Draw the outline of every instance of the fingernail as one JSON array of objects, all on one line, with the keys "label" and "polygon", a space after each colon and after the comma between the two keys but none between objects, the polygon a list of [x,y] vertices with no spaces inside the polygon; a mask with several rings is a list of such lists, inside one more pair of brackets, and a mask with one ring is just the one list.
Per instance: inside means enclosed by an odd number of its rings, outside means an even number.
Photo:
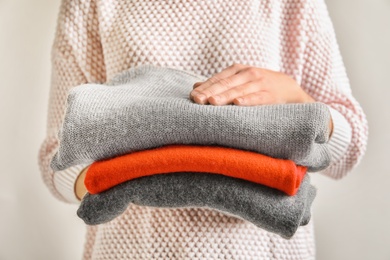
[{"label": "fingernail", "polygon": [[241,98],[239,98],[235,99],[239,102],[238,103],[242,104],[243,102],[244,104],[244,100]]},{"label": "fingernail", "polygon": [[220,96],[215,96],[213,97],[215,101],[220,101]]}]

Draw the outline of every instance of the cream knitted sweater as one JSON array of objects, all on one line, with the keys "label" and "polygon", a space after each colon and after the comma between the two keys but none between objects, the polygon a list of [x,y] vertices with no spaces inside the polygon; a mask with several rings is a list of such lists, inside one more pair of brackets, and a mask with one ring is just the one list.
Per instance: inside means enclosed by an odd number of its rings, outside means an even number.
[{"label": "cream knitted sweater", "polygon": [[[49,164],[58,146],[58,131],[63,120],[67,95],[70,88],[87,82],[104,83],[123,70],[146,63],[188,70],[209,77],[234,63],[239,63],[283,72],[291,76],[315,99],[328,105],[334,122],[334,131],[329,143],[333,156],[331,166],[321,173],[336,179],[343,177],[358,164],[365,151],[367,136],[367,124],[365,116],[358,102],[353,98],[328,11],[323,0],[205,0],[197,1],[175,0],[118,0],[108,1],[86,0],[63,0],[59,15],[57,29],[52,50],[52,72],[47,131],[47,135],[40,149],[39,162],[44,181],[54,196],[63,201],[78,203],[74,193],[74,182],[84,165],[78,165],[54,174]],[[85,244],[84,259],[313,259],[315,254],[313,227],[312,223],[299,229],[292,239],[286,240],[258,228],[248,222],[207,209],[161,209],[131,205],[124,214],[109,223],[87,228],[87,240]]]}]

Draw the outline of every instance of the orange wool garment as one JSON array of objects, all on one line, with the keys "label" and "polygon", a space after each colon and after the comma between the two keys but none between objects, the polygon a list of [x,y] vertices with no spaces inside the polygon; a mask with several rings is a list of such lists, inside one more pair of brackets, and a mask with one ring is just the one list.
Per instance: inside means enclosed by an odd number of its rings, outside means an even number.
[{"label": "orange wool garment", "polygon": [[297,166],[293,161],[274,158],[257,153],[248,151],[217,146],[183,145],[168,145],[162,147],[134,152],[121,156],[116,157],[111,159],[94,162],[87,171],[84,183],[89,193],[96,194],[106,190],[121,183],[140,177],[157,174],[180,172],[196,172],[222,174],[231,177],[239,178],[274,188],[282,191],[289,195],[295,195],[307,170],[305,166]]}]

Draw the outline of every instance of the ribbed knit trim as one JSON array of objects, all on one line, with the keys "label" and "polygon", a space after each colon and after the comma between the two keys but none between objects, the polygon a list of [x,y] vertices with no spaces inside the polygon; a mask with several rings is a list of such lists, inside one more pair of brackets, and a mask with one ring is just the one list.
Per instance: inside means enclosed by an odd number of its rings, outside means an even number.
[{"label": "ribbed knit trim", "polygon": [[333,132],[331,137],[329,140],[328,144],[331,151],[332,159],[332,164],[333,164],[339,161],[346,151],[351,141],[352,134],[352,130],[350,125],[343,115],[339,112],[331,107],[329,107],[333,122]]},{"label": "ribbed knit trim", "polygon": [[81,165],[76,165],[60,171],[56,171],[54,174],[54,184],[59,193],[69,202],[72,203],[80,203],[80,201],[77,197],[75,191],[75,183],[77,179],[77,178],[83,169],[89,165],[87,164],[79,164]]}]

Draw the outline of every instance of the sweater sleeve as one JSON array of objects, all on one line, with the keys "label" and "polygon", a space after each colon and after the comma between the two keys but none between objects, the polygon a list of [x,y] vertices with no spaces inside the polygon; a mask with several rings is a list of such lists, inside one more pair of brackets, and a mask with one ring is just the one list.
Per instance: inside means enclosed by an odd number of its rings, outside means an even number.
[{"label": "sweater sleeve", "polygon": [[82,169],[78,169],[76,166],[64,172],[67,176],[58,179],[54,183],[54,173],[50,166],[50,162],[57,149],[59,144],[58,133],[63,121],[66,105],[66,101],[69,90],[73,87],[90,82],[101,83],[105,81],[105,69],[101,44],[100,40],[97,15],[95,3],[91,0],[63,0],[61,4],[51,55],[52,72],[51,77],[47,121],[46,137],[40,146],[38,160],[41,173],[44,182],[53,195],[60,200],[67,202],[75,202],[69,195],[69,191],[74,189],[74,182]]},{"label": "sweater sleeve", "polygon": [[53,180],[55,189],[62,195],[67,202],[79,204],[81,202],[80,201],[76,195],[75,187],[75,183],[82,170],[89,166],[88,164],[82,164],[78,165],[75,165],[61,171],[56,171],[53,176]]},{"label": "sweater sleeve", "polygon": [[368,133],[368,127],[366,117],[360,105],[353,96],[349,81],[341,55],[332,23],[326,6],[323,0],[316,0],[312,2],[315,6],[313,9],[315,13],[316,20],[309,25],[310,37],[305,49],[303,57],[303,69],[301,86],[316,100],[324,103],[328,105],[334,122],[334,131],[329,141],[332,157],[331,165],[320,173],[332,178],[337,179],[343,177],[355,167],[361,161],[366,149]]}]

